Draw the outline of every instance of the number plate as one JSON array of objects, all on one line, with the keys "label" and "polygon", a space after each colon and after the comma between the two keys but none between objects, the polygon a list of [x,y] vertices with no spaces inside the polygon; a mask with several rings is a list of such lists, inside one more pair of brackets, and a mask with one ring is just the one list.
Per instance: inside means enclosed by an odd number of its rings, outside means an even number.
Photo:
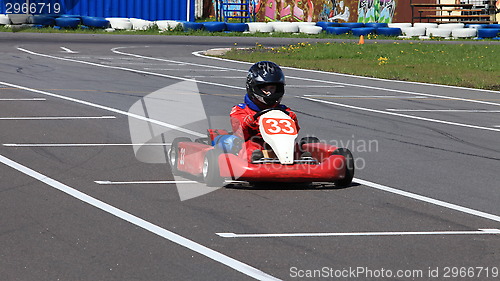
[{"label": "number plate", "polygon": [[265,132],[270,135],[282,134],[291,135],[296,135],[297,131],[295,123],[292,119],[270,118],[264,118],[262,122]]}]

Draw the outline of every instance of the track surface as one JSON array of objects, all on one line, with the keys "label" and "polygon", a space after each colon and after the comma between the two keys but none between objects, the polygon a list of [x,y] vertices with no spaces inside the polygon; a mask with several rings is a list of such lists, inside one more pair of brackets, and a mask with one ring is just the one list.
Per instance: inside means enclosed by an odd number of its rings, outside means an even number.
[{"label": "track surface", "polygon": [[[341,143],[351,149],[357,159],[356,180],[351,187],[340,189],[332,185],[293,186],[284,184],[254,188],[235,183],[198,197],[181,201],[180,192],[190,179],[173,177],[167,164],[144,163],[135,158],[127,114],[132,105],[149,93],[195,78],[208,116],[227,116],[231,107],[243,100],[245,73],[250,64],[211,59],[191,53],[214,48],[255,46],[255,38],[237,38],[0,34],[0,121],[1,127],[0,160],[0,274],[2,280],[226,280],[277,279],[292,280],[342,276],[347,280],[424,280],[431,279],[496,280],[500,263],[500,195],[499,191],[500,143],[500,93],[496,92],[373,79],[285,68],[287,92],[284,102],[298,113],[302,136],[314,135],[326,141]],[[259,38],[259,43],[274,45],[296,43],[301,39]],[[203,135],[203,125],[192,123],[190,129]],[[462,279],[455,271],[463,268],[468,275]],[[263,234],[249,237],[245,234]]]}]

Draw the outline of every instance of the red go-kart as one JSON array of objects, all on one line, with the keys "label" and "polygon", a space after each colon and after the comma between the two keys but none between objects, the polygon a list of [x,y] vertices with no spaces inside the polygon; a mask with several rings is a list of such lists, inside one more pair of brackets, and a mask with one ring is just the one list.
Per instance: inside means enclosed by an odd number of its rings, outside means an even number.
[{"label": "red go-kart", "polygon": [[201,176],[208,186],[222,186],[225,179],[252,182],[289,182],[293,183],[310,182],[332,182],[340,187],[350,185],[354,175],[354,160],[350,151],[345,148],[341,148],[321,142],[315,137],[303,137],[298,144],[295,143],[298,133],[294,122],[284,110],[272,108],[261,111],[254,116],[258,121],[261,134],[263,139],[271,149],[263,151],[263,157],[259,159],[250,158],[245,155],[237,155],[238,149],[233,149],[232,152],[216,144],[217,140],[230,135],[226,130],[209,130],[209,137],[192,141],[188,138],[182,137],[174,139],[169,150],[169,159],[171,167],[173,173],[178,175],[185,173],[195,176]]}]

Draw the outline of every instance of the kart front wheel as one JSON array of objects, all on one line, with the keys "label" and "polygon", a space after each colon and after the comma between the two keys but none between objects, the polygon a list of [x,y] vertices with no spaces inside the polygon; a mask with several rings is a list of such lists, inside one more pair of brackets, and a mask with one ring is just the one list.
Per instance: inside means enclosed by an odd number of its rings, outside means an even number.
[{"label": "kart front wheel", "polygon": [[191,142],[191,139],[190,139],[186,137],[178,137],[173,140],[170,149],[168,153],[170,167],[173,175],[179,175],[180,173],[178,169],[179,148],[178,145],[181,142]]},{"label": "kart front wheel", "polygon": [[300,139],[299,144],[300,149],[303,149],[303,145],[305,144],[312,143],[320,143],[320,141],[317,137],[311,136],[307,136],[309,137],[304,137]]},{"label": "kart front wheel", "polygon": [[334,181],[334,185],[342,187],[349,186],[352,182],[354,175],[355,168],[353,155],[352,154],[349,149],[345,148],[338,148],[331,154],[334,155],[340,155],[344,156],[346,160],[345,163],[345,175],[344,179]]},{"label": "kart front wheel", "polygon": [[220,152],[215,149],[207,151],[205,156],[202,169],[202,173],[203,179],[205,183],[208,187],[222,187],[224,180],[220,175],[218,160]]}]

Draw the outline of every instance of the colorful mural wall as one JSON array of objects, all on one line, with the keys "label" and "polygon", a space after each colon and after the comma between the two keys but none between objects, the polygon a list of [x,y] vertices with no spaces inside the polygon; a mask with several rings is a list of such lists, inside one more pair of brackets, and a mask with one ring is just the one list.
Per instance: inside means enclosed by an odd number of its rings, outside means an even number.
[{"label": "colorful mural wall", "polygon": [[360,22],[366,23],[370,22],[391,23],[394,16],[395,9],[396,5],[395,0],[359,0],[358,13],[358,17],[357,21]]},{"label": "colorful mural wall", "polygon": [[[388,23],[392,22],[395,14],[396,4],[396,0],[247,0],[251,6],[251,11],[255,12],[256,21],[301,21],[310,22],[325,21],[348,22],[381,22]],[[224,0],[222,1],[238,3],[243,0]],[[213,0],[214,3],[222,0]]]}]

